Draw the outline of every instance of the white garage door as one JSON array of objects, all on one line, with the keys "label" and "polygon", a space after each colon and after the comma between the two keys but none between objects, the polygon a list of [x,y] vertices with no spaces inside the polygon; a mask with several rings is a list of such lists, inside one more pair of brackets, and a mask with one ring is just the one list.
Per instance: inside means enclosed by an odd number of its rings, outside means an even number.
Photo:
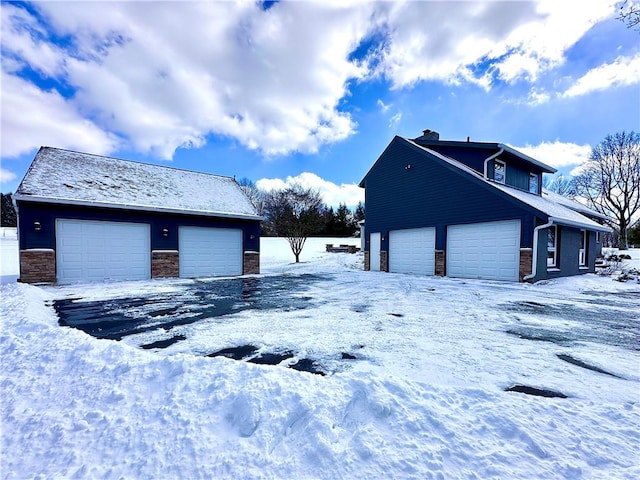
[{"label": "white garage door", "polygon": [[56,259],[57,281],[61,283],[84,282],[112,280],[138,280],[150,278],[150,228],[148,224],[60,219],[56,220]]},{"label": "white garage door", "polygon": [[189,278],[211,276],[227,276],[242,275],[243,267],[242,230],[238,229],[191,227],[179,227],[179,276]]},{"label": "white garage door", "polygon": [[426,275],[434,275],[435,269],[435,227],[400,230],[391,231],[389,238],[389,271],[399,273],[412,273]]},{"label": "white garage door", "polygon": [[519,281],[520,224],[519,220],[504,221],[448,226],[447,233],[446,269],[448,277],[480,278],[496,280]]}]

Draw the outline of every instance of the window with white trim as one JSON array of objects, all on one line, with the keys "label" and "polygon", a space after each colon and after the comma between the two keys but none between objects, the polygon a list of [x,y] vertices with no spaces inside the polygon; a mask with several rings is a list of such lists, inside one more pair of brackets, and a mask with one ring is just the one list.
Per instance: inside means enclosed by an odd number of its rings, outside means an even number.
[{"label": "window with white trim", "polygon": [[538,192],[539,178],[538,174],[530,173],[529,178],[529,192],[532,193],[537,194]]},{"label": "window with white trim", "polygon": [[587,231],[585,230],[580,230],[581,238],[579,253],[579,266],[582,267],[586,266],[587,242]]},{"label": "window with white trim", "polygon": [[552,268],[557,267],[557,226],[553,225],[548,228],[548,238],[547,253],[548,251],[547,260],[547,266]]},{"label": "window with white trim", "polygon": [[493,177],[494,181],[499,182],[497,183],[505,184],[506,174],[506,163],[500,160],[496,159],[494,161],[494,172]]}]

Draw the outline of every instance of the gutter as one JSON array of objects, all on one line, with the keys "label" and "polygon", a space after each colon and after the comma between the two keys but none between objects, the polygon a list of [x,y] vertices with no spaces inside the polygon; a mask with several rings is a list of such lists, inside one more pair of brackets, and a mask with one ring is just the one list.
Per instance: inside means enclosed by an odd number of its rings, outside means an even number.
[{"label": "gutter", "polygon": [[539,231],[547,228],[554,225],[554,220],[550,217],[548,223],[535,227],[534,231],[533,240],[532,268],[532,273],[523,277],[523,282],[534,278],[537,274],[537,265],[538,247]]},{"label": "gutter", "polygon": [[554,223],[560,225],[582,229],[584,230],[599,231],[605,233],[613,231],[611,228],[604,225],[600,225],[594,222],[595,225],[587,225],[583,223],[566,219],[557,218],[553,217],[549,217],[549,221]]},{"label": "gutter", "polygon": [[505,146],[501,146],[500,150],[494,154],[490,156],[484,160],[484,178],[489,181],[488,174],[488,162],[496,158],[502,154],[505,150]]}]

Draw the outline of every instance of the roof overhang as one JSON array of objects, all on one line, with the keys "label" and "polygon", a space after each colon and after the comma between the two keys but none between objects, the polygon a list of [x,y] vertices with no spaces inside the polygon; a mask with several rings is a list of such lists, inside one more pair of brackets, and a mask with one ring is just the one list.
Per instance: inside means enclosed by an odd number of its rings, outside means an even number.
[{"label": "roof overhang", "polygon": [[14,202],[21,201],[25,201],[37,203],[57,204],[64,205],[90,207],[141,211],[185,215],[200,216],[260,221],[264,220],[263,216],[249,214],[228,212],[220,212],[200,210],[187,210],[175,208],[171,208],[150,206],[133,204],[117,204],[105,202],[80,200],[37,196],[18,194],[13,195]]},{"label": "roof overhang", "polygon": [[511,154],[520,158],[535,165],[540,168],[543,172],[548,173],[556,173],[558,170],[533,158],[528,156],[517,150],[507,145],[503,144],[498,144],[498,147],[503,149]]},{"label": "roof overhang", "polygon": [[588,230],[592,231],[596,231],[603,232],[607,233],[613,231],[610,227],[603,225],[596,224],[595,222],[591,223],[583,223],[571,220],[554,217],[550,216],[548,221],[555,224]]}]

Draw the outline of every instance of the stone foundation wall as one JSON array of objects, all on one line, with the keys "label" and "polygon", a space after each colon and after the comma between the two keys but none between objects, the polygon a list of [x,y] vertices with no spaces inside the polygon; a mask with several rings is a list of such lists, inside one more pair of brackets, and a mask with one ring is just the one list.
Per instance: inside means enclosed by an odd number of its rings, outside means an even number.
[{"label": "stone foundation wall", "polygon": [[364,270],[366,271],[370,271],[370,255],[369,251],[365,251],[364,254]]},{"label": "stone foundation wall", "polygon": [[444,250],[435,250],[435,275],[440,276],[446,276],[446,256]]},{"label": "stone foundation wall", "polygon": [[380,254],[380,270],[386,272],[388,272],[388,252],[386,251],[381,251]]},{"label": "stone foundation wall", "polygon": [[532,269],[533,251],[531,248],[520,248],[519,273],[519,281],[523,282],[523,277],[532,273]]},{"label": "stone foundation wall", "polygon": [[151,256],[151,278],[178,277],[179,275],[179,255],[178,251],[152,251]]},{"label": "stone foundation wall", "polygon": [[260,252],[245,251],[243,258],[243,275],[256,274],[260,273]]},{"label": "stone foundation wall", "polygon": [[51,249],[35,249],[31,250],[20,250],[20,274],[19,281],[26,283],[55,283],[56,279],[56,272],[55,251]]}]

